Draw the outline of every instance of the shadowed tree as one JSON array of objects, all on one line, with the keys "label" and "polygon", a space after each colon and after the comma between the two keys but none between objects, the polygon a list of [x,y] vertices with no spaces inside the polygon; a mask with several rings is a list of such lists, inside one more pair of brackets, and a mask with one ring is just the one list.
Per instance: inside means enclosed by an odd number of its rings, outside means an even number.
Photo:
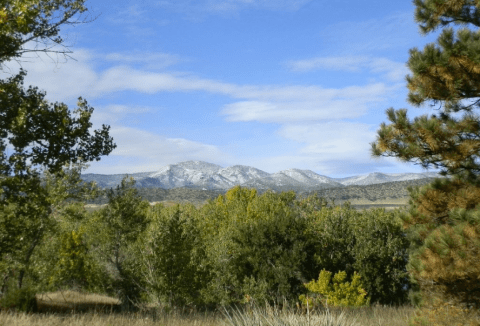
[{"label": "shadowed tree", "polygon": [[[438,180],[417,190],[409,189],[412,198],[409,212],[400,214],[407,229],[411,231],[414,243],[409,270],[426,294],[430,291],[469,305],[480,304],[480,208],[480,167],[478,160],[480,149],[480,118],[472,112],[480,106],[480,35],[478,29],[480,25],[480,0],[415,0],[416,11],[415,18],[424,34],[452,24],[465,26],[455,31],[451,28],[444,28],[435,44],[427,44],[423,50],[411,49],[408,64],[411,74],[406,78],[409,91],[408,102],[417,107],[429,103],[439,106],[440,113],[431,117],[424,115],[409,122],[406,109],[395,111],[392,107],[386,111],[390,125],[381,124],[376,142],[372,143],[372,156],[394,156],[408,163],[418,158],[425,169],[432,165],[441,169],[440,175],[454,177],[450,180]],[[452,113],[465,112],[461,119],[452,118]]]},{"label": "shadowed tree", "polygon": [[139,270],[136,269],[132,252],[132,245],[137,241],[139,236],[142,236],[149,223],[148,213],[149,203],[138,195],[138,190],[134,188],[135,180],[131,178],[124,177],[120,185],[117,186],[115,190],[111,189],[107,191],[108,201],[108,205],[97,212],[96,217],[90,224],[90,233],[97,232],[95,236],[102,249],[101,254],[104,259],[113,268],[114,272],[113,278],[114,282],[113,286],[125,307],[129,307],[130,303],[139,299],[140,294],[139,281]]}]

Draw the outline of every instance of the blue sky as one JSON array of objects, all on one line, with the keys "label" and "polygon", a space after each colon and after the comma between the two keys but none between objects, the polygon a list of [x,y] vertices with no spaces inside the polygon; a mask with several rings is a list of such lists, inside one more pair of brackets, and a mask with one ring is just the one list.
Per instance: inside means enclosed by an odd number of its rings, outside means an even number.
[{"label": "blue sky", "polygon": [[[92,22],[62,29],[61,34],[76,60],[40,54],[22,57],[21,65],[28,73],[24,84],[37,86],[47,92],[47,100],[67,103],[73,110],[80,95],[95,109],[91,120],[95,129],[107,123],[118,147],[99,162],[92,162],[84,173],[127,173],[155,171],[163,166],[189,160],[201,160],[225,166],[249,165],[271,173],[290,168],[309,169],[319,174],[337,178],[373,172],[393,173],[426,172],[421,166],[391,158],[374,159],[370,155],[370,143],[375,141],[381,122],[390,124],[384,111],[389,108],[407,108],[409,118],[436,113],[430,106],[415,108],[406,103],[406,82],[408,50],[435,41],[436,35],[421,36],[413,17],[414,7],[410,1],[239,0],[145,0],[128,1],[97,0],[85,2],[90,13],[82,18],[97,18]],[[9,74],[18,70],[19,64],[11,61]],[[439,171],[431,167],[428,172]]]}]

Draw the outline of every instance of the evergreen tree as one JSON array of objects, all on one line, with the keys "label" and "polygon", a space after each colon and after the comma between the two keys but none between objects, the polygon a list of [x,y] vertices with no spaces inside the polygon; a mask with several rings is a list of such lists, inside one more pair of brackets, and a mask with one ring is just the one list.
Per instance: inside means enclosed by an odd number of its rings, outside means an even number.
[{"label": "evergreen tree", "polygon": [[[396,111],[392,108],[386,111],[392,125],[381,124],[377,141],[371,144],[373,156],[393,156],[407,162],[419,159],[424,168],[431,166],[443,168],[440,174],[453,176],[452,180],[439,180],[418,190],[409,189],[411,194],[410,210],[401,214],[405,227],[411,231],[415,246],[411,258],[410,271],[425,293],[430,292],[471,305],[480,304],[480,236],[480,165],[477,159],[480,152],[480,118],[471,112],[480,106],[480,33],[480,2],[475,0],[415,0],[416,11],[415,18],[424,34],[452,24],[465,26],[455,31],[452,27],[443,29],[435,44],[428,44],[423,50],[411,49],[408,66],[412,74],[407,76],[408,100],[411,104],[418,107],[428,102],[439,105],[441,110],[438,117],[434,114],[430,118],[425,115],[415,119],[413,123],[408,120],[406,108]],[[465,112],[462,118],[457,120],[451,115],[458,112]]]},{"label": "evergreen tree", "polygon": [[145,231],[149,224],[149,220],[147,215],[149,207],[149,203],[141,198],[138,194],[138,190],[134,187],[135,181],[132,177],[128,180],[126,176],[115,190],[111,189],[107,191],[108,201],[108,205],[98,211],[95,218],[91,221],[89,233],[96,238],[96,242],[102,249],[102,255],[113,271],[113,286],[115,290],[125,306],[129,306],[131,302],[139,299],[141,293],[139,272],[135,267],[137,264],[133,255],[133,250],[132,246]]},{"label": "evergreen tree", "polygon": [[194,252],[201,245],[195,222],[196,209],[192,204],[178,205],[171,207],[164,207],[160,203],[150,209],[149,214],[151,222],[145,233],[139,240],[137,259],[147,293],[153,301],[168,304],[169,307],[200,304],[200,292],[201,282],[194,259]]}]

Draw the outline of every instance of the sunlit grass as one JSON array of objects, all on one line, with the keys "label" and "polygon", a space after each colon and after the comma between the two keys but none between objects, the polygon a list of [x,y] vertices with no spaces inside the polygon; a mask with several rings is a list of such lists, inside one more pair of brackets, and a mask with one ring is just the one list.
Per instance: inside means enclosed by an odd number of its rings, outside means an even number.
[{"label": "sunlit grass", "polygon": [[[0,313],[0,326],[14,325],[19,326],[54,325],[78,326],[89,325],[96,326],[157,325],[174,326],[189,325],[202,326],[206,325],[219,326],[268,326],[301,326],[305,325],[326,326],[378,326],[382,325],[401,326],[409,326],[409,320],[414,317],[415,309],[408,306],[398,307],[376,306],[360,308],[338,308],[322,309],[315,311],[300,310],[296,307],[289,307],[287,303],[282,306],[268,306],[260,307],[254,304],[236,307],[222,308],[214,312],[203,312],[186,309],[176,309],[170,310],[164,307],[151,305],[143,307],[138,313],[123,313],[112,308],[120,303],[117,299],[95,294],[85,294],[72,291],[60,291],[56,292],[37,295],[37,302],[40,313],[21,313],[4,311]],[[94,309],[99,307],[106,307],[107,309]]]}]

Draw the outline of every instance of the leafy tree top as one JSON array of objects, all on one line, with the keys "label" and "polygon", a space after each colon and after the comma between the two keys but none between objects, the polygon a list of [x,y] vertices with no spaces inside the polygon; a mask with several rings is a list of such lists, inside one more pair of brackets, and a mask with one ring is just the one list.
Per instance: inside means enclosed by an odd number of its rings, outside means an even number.
[{"label": "leafy tree top", "polygon": [[[54,45],[63,45],[63,40],[58,34],[62,25],[69,24],[75,24],[82,23],[69,20],[77,14],[83,13],[88,10],[84,5],[85,0],[0,0],[0,45],[0,66],[7,61],[18,58],[23,54],[28,52],[71,53],[70,51],[59,51],[51,49]],[[25,48],[25,44],[32,41],[36,42],[37,46],[34,50]],[[37,47],[40,42],[44,44],[44,49]]]}]

